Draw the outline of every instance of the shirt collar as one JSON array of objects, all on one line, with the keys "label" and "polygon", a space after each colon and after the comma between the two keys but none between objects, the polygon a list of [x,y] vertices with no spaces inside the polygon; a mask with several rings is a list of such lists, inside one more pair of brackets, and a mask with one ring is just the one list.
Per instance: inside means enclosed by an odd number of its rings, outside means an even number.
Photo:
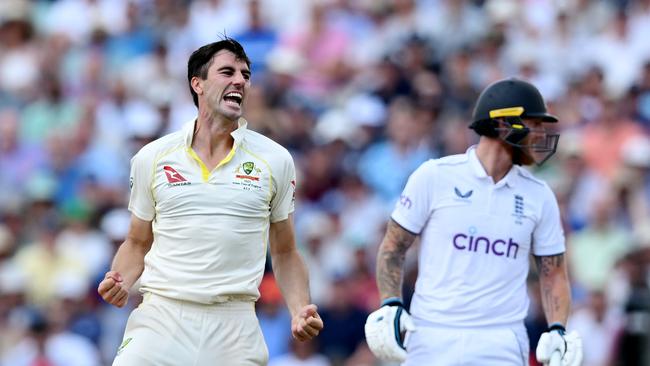
[{"label": "shirt collar", "polygon": [[[244,141],[247,130],[247,122],[243,117],[238,119],[238,128],[231,133],[236,145],[240,145]],[[183,130],[187,147],[191,147],[194,135],[195,127],[198,119],[194,119],[186,123],[185,123],[182,129]]]},{"label": "shirt collar", "polygon": [[[469,147],[466,153],[468,157],[470,168],[476,177],[480,179],[486,179],[490,178],[485,170],[476,153],[476,149],[477,145],[472,145],[474,146]],[[514,164],[506,175],[502,180],[507,186],[513,188],[516,184],[516,180],[518,175],[518,171],[519,167]],[[496,182],[501,186],[500,182]]]}]

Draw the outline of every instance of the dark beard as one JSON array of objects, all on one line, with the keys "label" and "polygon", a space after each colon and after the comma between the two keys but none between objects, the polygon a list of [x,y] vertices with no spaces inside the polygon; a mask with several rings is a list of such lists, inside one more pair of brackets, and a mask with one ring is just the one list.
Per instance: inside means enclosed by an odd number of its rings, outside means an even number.
[{"label": "dark beard", "polygon": [[512,161],[514,165],[517,165],[522,166],[520,165],[528,166],[534,164],[534,160],[530,155],[525,153],[521,148],[517,147],[513,147],[512,152]]}]

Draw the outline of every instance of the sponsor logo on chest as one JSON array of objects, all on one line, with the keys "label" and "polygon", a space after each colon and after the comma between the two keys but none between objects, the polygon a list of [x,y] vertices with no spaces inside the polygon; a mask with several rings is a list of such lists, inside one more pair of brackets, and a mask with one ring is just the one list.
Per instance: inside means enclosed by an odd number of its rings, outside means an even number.
[{"label": "sponsor logo on chest", "polygon": [[168,165],[163,166],[163,170],[167,178],[168,186],[177,186],[190,185],[191,183],[184,177],[179,173],[172,167]]},{"label": "sponsor logo on chest", "polygon": [[513,238],[503,239],[500,238],[494,239],[478,234],[476,227],[471,226],[466,233],[458,233],[453,236],[452,243],[453,247],[460,251],[465,251],[475,253],[479,255],[493,255],[498,257],[511,258],[516,259],[520,246]]},{"label": "sponsor logo on chest", "polygon": [[461,191],[458,187],[454,187],[454,192],[456,196],[455,199],[458,201],[465,201],[469,202],[471,197],[473,193],[473,190]]}]

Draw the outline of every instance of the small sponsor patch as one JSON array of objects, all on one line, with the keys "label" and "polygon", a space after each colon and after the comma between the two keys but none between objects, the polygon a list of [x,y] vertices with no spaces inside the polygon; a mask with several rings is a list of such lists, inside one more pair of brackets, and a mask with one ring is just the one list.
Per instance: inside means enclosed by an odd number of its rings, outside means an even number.
[{"label": "small sponsor patch", "polygon": [[241,179],[247,179],[257,181],[259,181],[259,177],[252,176],[248,175],[242,175],[238,174],[237,176],[236,174],[236,178]]},{"label": "small sponsor patch", "polygon": [[473,190],[470,190],[464,193],[463,193],[456,187],[454,187],[455,194],[460,198],[463,199],[467,199],[472,196]]}]

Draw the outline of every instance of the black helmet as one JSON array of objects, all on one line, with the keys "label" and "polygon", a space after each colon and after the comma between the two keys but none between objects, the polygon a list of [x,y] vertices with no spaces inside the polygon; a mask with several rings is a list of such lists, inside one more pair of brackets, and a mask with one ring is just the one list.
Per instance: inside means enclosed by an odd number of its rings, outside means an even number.
[{"label": "black helmet", "polygon": [[515,116],[522,118],[540,118],[545,122],[558,122],[557,117],[549,114],[542,96],[535,86],[525,81],[514,78],[510,78],[495,82],[484,89],[477,101],[472,118],[473,122],[470,128],[476,129],[481,121],[489,121],[495,118]]},{"label": "black helmet", "polygon": [[531,132],[523,120],[529,118],[534,118],[553,123],[558,122],[558,118],[548,113],[542,96],[535,86],[525,81],[513,77],[495,82],[484,89],[478,99],[474,110],[470,127],[480,135],[491,137],[500,137],[509,144],[527,151],[531,149],[535,152],[543,152],[544,156],[541,160],[533,159],[540,165],[545,161],[555,152],[559,135],[545,133],[541,142],[537,137],[535,143],[527,144],[522,142]]}]

